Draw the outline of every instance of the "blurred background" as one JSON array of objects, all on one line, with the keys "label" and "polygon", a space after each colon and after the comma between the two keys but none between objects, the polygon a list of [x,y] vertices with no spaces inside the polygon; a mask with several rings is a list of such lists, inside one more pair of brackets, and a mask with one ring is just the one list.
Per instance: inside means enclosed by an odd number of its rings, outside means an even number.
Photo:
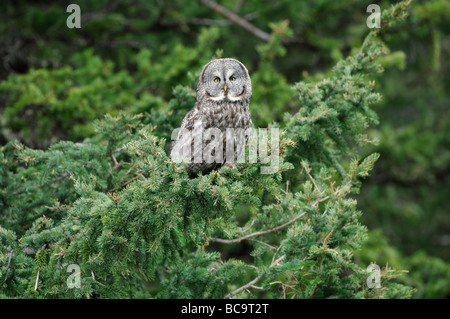
[{"label": "blurred background", "polygon": [[[283,124],[283,113],[294,113],[299,107],[292,85],[300,81],[315,81],[327,76],[334,64],[358,48],[369,31],[365,21],[370,14],[365,11],[369,4],[378,4],[382,10],[391,7],[391,1],[278,0],[206,0],[52,1],[22,1],[0,2],[0,146],[15,138],[34,148],[45,148],[60,140],[80,141],[94,134],[92,120],[103,117],[105,113],[142,112],[149,118],[157,110],[167,110],[177,85],[195,85],[193,78],[210,59],[217,56],[237,58],[246,65],[252,75],[253,91],[251,111],[255,126],[264,127],[274,121]],[[364,181],[361,192],[356,196],[370,235],[365,247],[355,255],[362,264],[376,263],[410,271],[399,280],[416,288],[415,298],[450,298],[450,121],[449,112],[450,90],[450,2],[446,0],[414,0],[409,7],[409,16],[404,23],[381,35],[388,53],[379,61],[386,69],[373,80],[384,100],[373,108],[379,115],[379,126],[370,128],[370,135],[379,139],[378,145],[360,151],[366,154],[378,151],[381,155],[370,177]],[[72,3],[78,4],[81,10],[81,28],[68,28],[65,21],[72,14],[65,9]]]}]

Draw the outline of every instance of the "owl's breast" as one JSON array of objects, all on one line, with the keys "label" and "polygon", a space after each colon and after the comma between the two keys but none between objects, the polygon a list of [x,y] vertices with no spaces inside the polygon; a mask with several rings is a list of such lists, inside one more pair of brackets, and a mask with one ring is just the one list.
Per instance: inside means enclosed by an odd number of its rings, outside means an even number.
[{"label": "owl's breast", "polygon": [[226,103],[216,105],[210,109],[209,116],[205,114],[209,119],[209,126],[218,128],[222,130],[228,128],[247,128],[251,126],[251,116],[247,108],[239,103],[231,103],[225,104]]}]

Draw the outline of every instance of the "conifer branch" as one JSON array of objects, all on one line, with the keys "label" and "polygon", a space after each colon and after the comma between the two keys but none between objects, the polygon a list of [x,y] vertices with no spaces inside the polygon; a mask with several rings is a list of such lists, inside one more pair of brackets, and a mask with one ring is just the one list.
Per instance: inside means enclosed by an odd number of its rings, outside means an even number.
[{"label": "conifer branch", "polygon": [[36,291],[38,286],[40,272],[40,268],[39,266],[36,278],[34,290]]},{"label": "conifer branch", "polygon": [[136,180],[144,175],[144,173],[139,173],[139,174],[128,180],[122,184],[118,187],[111,189],[107,190],[108,193],[120,190],[124,188],[127,185]]},{"label": "conifer branch", "polygon": [[271,36],[270,34],[258,28],[233,12],[228,10],[214,1],[206,0],[200,0],[200,2],[214,11],[228,19],[254,35],[260,39],[266,42],[270,40]]},{"label": "conifer branch", "polygon": [[[237,289],[231,292],[224,297],[224,299],[231,299],[231,297],[249,288],[261,289],[261,287],[258,287],[254,285],[263,277],[264,273],[261,273],[251,281]],[[285,254],[270,264],[269,268],[274,267],[279,265],[281,261],[285,258]]]},{"label": "conifer branch", "polygon": [[231,297],[251,287],[255,287],[253,286],[263,277],[263,273],[261,273],[255,278],[251,281],[237,289],[231,292],[224,297],[224,299],[231,299]]},{"label": "conifer branch", "polygon": [[14,255],[14,250],[13,248],[9,254],[8,258],[8,262],[5,273],[5,277],[2,284],[5,282],[6,282],[7,277],[8,273],[12,258]]},{"label": "conifer branch", "polygon": [[65,172],[67,173],[64,173],[52,180],[46,185],[49,186],[55,183],[64,179],[68,176],[69,176],[69,173]]},{"label": "conifer branch", "polygon": [[215,242],[230,244],[237,243],[250,238],[252,237],[259,236],[276,231],[288,226],[305,215],[306,213],[307,212],[303,212],[303,213],[297,216],[285,223],[276,227],[267,230],[255,232],[238,238],[227,240],[228,239],[215,238],[211,238],[210,241]]}]

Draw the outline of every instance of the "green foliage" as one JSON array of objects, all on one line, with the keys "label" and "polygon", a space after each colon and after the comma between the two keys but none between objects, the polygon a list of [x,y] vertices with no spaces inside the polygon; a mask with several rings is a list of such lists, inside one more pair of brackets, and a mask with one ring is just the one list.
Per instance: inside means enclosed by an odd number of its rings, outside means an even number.
[{"label": "green foliage", "polygon": [[1,82],[0,90],[8,92],[8,103],[4,111],[2,128],[4,133],[8,134],[8,130],[17,130],[21,132],[20,138],[29,144],[39,147],[47,147],[51,143],[56,141],[51,134],[56,134],[55,138],[77,140],[92,135],[93,129],[91,122],[102,114],[108,113],[115,114],[122,108],[135,101],[134,92],[135,87],[133,80],[126,71],[114,73],[114,66],[111,61],[103,61],[98,57],[93,56],[92,51],[87,51],[79,55],[75,55],[73,60],[77,68],[65,67],[54,70],[41,69],[32,71],[26,74],[11,76],[8,81]]},{"label": "green foliage", "polygon": [[274,62],[276,57],[285,55],[286,51],[282,44],[282,40],[289,36],[293,33],[288,27],[288,21],[284,21],[277,24],[271,24],[272,31],[272,35],[269,42],[258,46],[257,50],[260,56],[260,63],[257,71],[252,74],[252,94],[255,98],[252,98],[252,108],[259,110],[252,119],[256,125],[265,127],[270,123],[268,119],[277,122],[281,122],[280,114],[282,114],[290,107],[289,102],[294,99],[294,92],[287,82],[287,78],[277,71]]},{"label": "green foliage", "polygon": [[[448,277],[444,274],[449,270],[450,247],[447,240],[450,222],[448,211],[449,195],[449,158],[450,116],[448,105],[450,88],[448,59],[450,51],[448,43],[442,35],[448,33],[450,2],[438,0],[428,1],[414,0],[411,5],[410,15],[404,27],[398,32],[386,34],[384,40],[392,52],[388,55],[399,55],[402,50],[406,56],[404,62],[399,61],[377,77],[376,86],[383,96],[383,102],[374,108],[380,117],[380,129],[376,131],[369,131],[369,136],[379,139],[380,143],[366,152],[380,152],[380,158],[371,177],[362,189],[358,201],[361,210],[371,212],[362,216],[362,221],[372,229],[380,229],[389,240],[389,244],[398,251],[404,269],[409,269],[409,277],[414,278],[411,282],[417,289],[415,296],[422,298],[448,298],[448,289],[437,289],[440,285],[448,287]],[[434,280],[425,274],[436,272],[431,259],[440,264],[443,270]],[[423,250],[427,254],[419,254]]]},{"label": "green foliage", "polygon": [[[113,62],[93,55],[93,50],[88,50],[74,55],[69,62],[74,67],[68,66],[52,70],[44,69],[36,69],[22,75],[13,75],[0,84],[0,92],[7,92],[7,101],[0,125],[0,129],[6,138],[17,138],[34,147],[45,148],[61,139],[79,141],[93,134],[92,121],[107,113],[115,115],[124,110],[134,113],[164,108],[164,101],[150,92],[154,92],[166,96],[173,89],[166,84],[181,81],[188,69],[197,69],[212,56],[204,46],[218,36],[216,30],[212,29],[202,33],[199,37],[198,44],[195,48],[187,48],[180,44],[171,50],[162,62],[152,65],[150,50],[142,49],[132,58],[136,72],[132,75],[126,70],[117,71]],[[17,137],[11,132],[21,132]]]},{"label": "green foliage", "polygon": [[[216,1],[261,30],[272,30],[269,41],[262,40],[195,0],[188,7],[182,0],[136,2],[78,1],[83,15],[82,29],[65,28],[65,4],[2,3],[0,51],[0,167],[0,298],[375,298],[442,298],[449,295],[448,232],[448,176],[449,156],[448,83],[448,1],[413,1],[407,21],[402,20],[408,3],[381,2],[383,27],[366,35],[366,7],[373,1],[232,1]],[[260,174],[263,163],[239,165],[237,169],[223,169],[192,179],[167,157],[173,130],[179,126],[183,117],[194,104],[197,79],[202,66],[213,57],[235,57],[246,64],[252,77],[253,91],[250,109],[255,127],[280,127],[280,166],[274,174]],[[370,289],[366,283],[369,263],[381,265],[381,289]],[[80,266],[81,287],[69,288],[70,264]]]}]

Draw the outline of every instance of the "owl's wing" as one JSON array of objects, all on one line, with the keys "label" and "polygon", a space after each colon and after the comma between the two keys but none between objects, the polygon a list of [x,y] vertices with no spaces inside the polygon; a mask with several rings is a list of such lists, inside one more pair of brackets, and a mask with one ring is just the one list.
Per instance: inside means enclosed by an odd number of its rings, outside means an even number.
[{"label": "owl's wing", "polygon": [[200,119],[200,114],[197,108],[198,107],[195,107],[189,111],[186,115],[182,121],[181,126],[182,129],[185,129],[191,131],[194,127],[195,120],[196,121]]},{"label": "owl's wing", "polygon": [[194,125],[199,118],[200,120],[200,114],[195,106],[194,108],[187,113],[182,121],[176,140],[173,144],[172,150],[170,155],[171,159],[177,162],[190,162],[192,154],[192,144],[193,138],[192,133],[194,129]]}]

